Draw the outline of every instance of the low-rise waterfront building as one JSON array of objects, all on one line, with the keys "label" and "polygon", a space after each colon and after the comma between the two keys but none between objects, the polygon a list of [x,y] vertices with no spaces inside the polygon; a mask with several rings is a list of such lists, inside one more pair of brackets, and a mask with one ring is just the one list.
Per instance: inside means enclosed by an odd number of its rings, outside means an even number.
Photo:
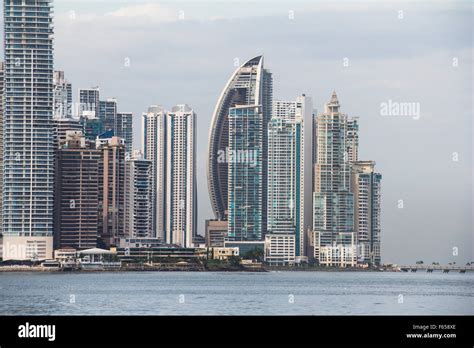
[{"label": "low-rise waterfront building", "polygon": [[296,253],[295,252],[295,234],[267,234],[265,237],[265,246],[264,261],[271,265],[293,265],[295,262]]},{"label": "low-rise waterfront building", "polygon": [[58,249],[54,250],[54,259],[60,262],[60,263],[75,262],[75,261],[77,257],[77,253],[76,249],[70,248],[60,248],[62,249]]},{"label": "low-rise waterfront building", "polygon": [[194,248],[206,248],[206,244],[205,237],[201,235],[196,235],[193,237],[192,244]]},{"label": "low-rise waterfront building", "polygon": [[212,257],[213,259],[222,260],[226,260],[234,256],[239,256],[239,248],[237,247],[219,247],[215,248],[212,248]]},{"label": "low-rise waterfront building", "polygon": [[251,252],[252,253],[257,252],[262,254],[263,256],[265,247],[265,241],[225,241],[224,243],[224,247],[229,248],[235,248],[235,247],[239,249],[239,255],[245,258],[247,254]]},{"label": "low-rise waterfront building", "polygon": [[227,235],[228,222],[223,220],[215,220],[211,219],[205,221],[205,231],[206,247],[224,247],[224,243]]},{"label": "low-rise waterfront building", "polygon": [[350,244],[338,244],[321,246],[319,250],[319,264],[322,266],[332,266],[344,268],[347,267],[356,267],[357,263],[357,249],[355,243]]}]

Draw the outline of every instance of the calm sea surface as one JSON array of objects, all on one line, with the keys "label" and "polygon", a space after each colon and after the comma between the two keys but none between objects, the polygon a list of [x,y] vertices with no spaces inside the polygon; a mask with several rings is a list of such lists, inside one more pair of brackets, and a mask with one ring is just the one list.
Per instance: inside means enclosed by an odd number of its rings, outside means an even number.
[{"label": "calm sea surface", "polygon": [[474,273],[387,273],[347,272],[289,272],[245,273],[169,272],[118,272],[111,273],[0,273],[0,313],[8,315],[212,315],[341,315],[351,314],[424,315],[474,314]]}]

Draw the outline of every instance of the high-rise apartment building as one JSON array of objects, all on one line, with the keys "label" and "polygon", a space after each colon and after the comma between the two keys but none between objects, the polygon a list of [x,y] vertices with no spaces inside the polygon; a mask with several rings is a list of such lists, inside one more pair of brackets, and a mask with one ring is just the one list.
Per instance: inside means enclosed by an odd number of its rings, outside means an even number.
[{"label": "high-rise apartment building", "polygon": [[142,146],[144,153],[144,158],[152,162],[151,176],[152,176],[151,186],[152,196],[152,210],[153,236],[165,241],[165,236],[166,222],[165,218],[166,214],[166,180],[167,158],[166,152],[167,114],[163,107],[158,105],[154,105],[149,107],[148,111],[142,115],[142,128],[143,132],[142,141]]},{"label": "high-rise apartment building", "polygon": [[[302,236],[300,232],[301,226],[301,210],[302,206],[301,177],[300,167],[301,163],[301,141],[302,121],[296,121],[293,114],[293,118],[281,118],[273,117],[270,122],[268,133],[269,142],[268,175],[267,233],[265,237],[265,261],[271,264],[287,264],[295,262],[297,240]],[[278,106],[279,102],[274,102],[274,106]]]},{"label": "high-rise apartment building", "polygon": [[[116,121],[117,123],[117,99],[110,98],[104,101],[99,101],[99,117],[101,121],[103,126],[103,130],[106,131],[112,130],[116,133],[117,126]],[[117,134],[114,135],[118,136]]]},{"label": "high-rise apartment building", "polygon": [[382,175],[375,172],[375,162],[371,161],[359,161],[352,163],[351,184],[351,188],[354,195],[355,228],[358,253],[358,262],[364,264],[378,266],[381,262],[380,248],[381,234],[381,183]]},{"label": "high-rise apartment building", "polygon": [[79,89],[79,116],[82,127],[83,133],[87,140],[93,141],[103,132],[104,126],[104,122],[100,119],[99,114],[99,99],[100,95],[98,87],[94,87],[87,89]]},{"label": "high-rise apartment building", "polygon": [[170,244],[175,244],[185,247],[192,247],[197,225],[196,219],[197,217],[195,153],[195,120],[196,114],[187,104],[174,106],[167,114],[167,146],[166,150],[167,154],[166,183],[166,242]]},{"label": "high-rise apartment building", "polygon": [[123,139],[114,136],[111,138],[105,138],[97,139],[96,143],[96,147],[101,150],[102,156],[99,166],[99,206],[98,230],[101,241],[107,245],[117,245],[119,238],[124,237],[125,189],[125,147]]},{"label": "high-rise apartment building", "polygon": [[125,180],[125,209],[124,236],[131,238],[149,238],[153,237],[152,220],[152,204],[151,177],[152,161],[144,159],[141,151],[134,151],[130,157],[126,159]]},{"label": "high-rise apartment building", "polygon": [[[311,98],[302,95],[294,101],[273,101],[273,116],[270,122],[268,132],[268,203],[267,207],[268,217],[266,241],[266,255],[272,262],[285,263],[289,260],[295,260],[295,256],[304,256],[306,252],[306,231],[312,228],[312,162],[313,114]],[[283,249],[279,247],[284,238],[289,247]],[[294,253],[293,254],[283,255],[280,250]],[[276,238],[277,243],[272,243],[272,238]],[[274,250],[270,247],[277,247],[278,250]]]},{"label": "high-rise apartment building", "polygon": [[358,133],[359,129],[358,124],[358,117],[347,118],[346,142],[347,143],[346,148],[346,159],[349,163],[353,163],[358,161],[358,153],[359,137]]},{"label": "high-rise apartment building", "polygon": [[102,158],[102,151],[95,148],[95,143],[86,140],[83,136],[81,131],[72,131],[68,130],[64,140],[56,151],[55,172],[55,248],[62,248],[69,247],[79,250],[97,247],[98,235],[98,209],[99,177],[99,164]]},{"label": "high-rise apartment building", "polygon": [[314,257],[321,265],[336,266],[356,266],[356,240],[354,230],[354,198],[350,188],[350,163],[347,151],[349,146],[347,133],[348,129],[348,116],[340,112],[340,105],[335,91],[326,107],[324,113],[318,115],[316,125],[317,129],[315,190],[313,202],[314,206],[313,226],[314,234]]},{"label": "high-rise apartment building", "polygon": [[267,136],[264,129],[263,115],[260,106],[245,105],[230,108],[229,115],[229,148],[227,153],[229,166],[228,173],[228,207],[229,211],[228,218],[228,240],[233,241],[261,241],[265,232],[263,217],[265,208],[263,191],[265,178],[263,174],[263,138]]},{"label": "high-rise apartment building", "polygon": [[3,229],[3,259],[43,259],[52,257],[53,229],[54,152],[53,147],[53,18],[52,3],[48,0],[23,1],[11,0],[4,0],[4,43],[5,67],[3,137],[4,143],[3,184]]},{"label": "high-rise apartment building", "polygon": [[124,112],[122,113],[117,113],[114,128],[114,134],[119,137],[124,138],[125,143],[126,152],[130,158],[133,146],[133,114],[129,112]]},{"label": "high-rise apartment building", "polygon": [[99,118],[99,101],[100,95],[98,87],[94,87],[87,89],[79,89],[79,116],[89,118]]},{"label": "high-rise apartment building", "polygon": [[[214,112],[209,137],[208,164],[208,184],[211,203],[215,216],[219,220],[227,220],[230,213],[228,185],[229,175],[229,164],[227,160],[230,141],[230,108],[242,105],[252,106],[256,105],[260,106],[262,132],[266,131],[272,112],[272,74],[264,68],[263,56],[258,56],[246,62],[235,71],[225,86],[218,100]],[[261,194],[263,198],[262,224],[266,229],[266,195],[267,151],[268,149],[266,135],[262,140],[261,156],[263,181]]]},{"label": "high-rise apartment building", "polygon": [[64,71],[54,71],[53,80],[53,99],[54,111],[53,118],[55,119],[72,118],[72,85],[65,78]]},{"label": "high-rise apartment building", "polygon": [[2,228],[3,224],[2,222],[3,218],[2,209],[3,199],[2,201],[3,189],[3,115],[4,109],[3,111],[4,99],[4,63],[0,61],[0,234],[2,234]]}]

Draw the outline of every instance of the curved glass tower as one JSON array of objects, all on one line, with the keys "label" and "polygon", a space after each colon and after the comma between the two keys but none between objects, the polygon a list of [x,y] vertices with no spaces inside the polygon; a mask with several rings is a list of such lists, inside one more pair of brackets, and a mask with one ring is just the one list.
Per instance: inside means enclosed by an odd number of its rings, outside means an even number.
[{"label": "curved glass tower", "polygon": [[[214,112],[209,137],[208,166],[208,184],[211,203],[216,219],[223,220],[228,220],[228,167],[229,127],[229,109],[236,106],[257,105],[261,107],[263,118],[262,129],[266,130],[271,117],[272,97],[272,75],[268,70],[264,69],[263,56],[258,56],[246,62],[235,71],[225,86],[218,100]],[[264,139],[262,158],[262,168],[266,168],[268,145]],[[266,218],[262,215],[262,224],[266,227]],[[266,196],[262,201],[266,202]],[[265,177],[262,182],[266,183]],[[264,206],[263,212],[267,211]],[[266,195],[266,188],[263,193]]]}]

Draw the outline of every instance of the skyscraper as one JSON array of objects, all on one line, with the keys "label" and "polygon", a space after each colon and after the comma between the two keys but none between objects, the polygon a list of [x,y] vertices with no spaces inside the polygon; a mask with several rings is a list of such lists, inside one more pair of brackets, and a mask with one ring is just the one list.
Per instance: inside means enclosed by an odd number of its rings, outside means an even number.
[{"label": "skyscraper", "polygon": [[265,198],[263,194],[265,178],[263,174],[263,140],[267,135],[264,131],[263,115],[260,106],[245,105],[230,108],[228,118],[229,122],[228,177],[228,240],[233,241],[261,241],[264,234],[263,215],[266,215],[264,202]]},{"label": "skyscraper", "polygon": [[[269,140],[268,179],[268,208],[267,233],[265,237],[265,261],[271,264],[286,264],[295,262],[297,239],[300,235],[301,223],[300,225],[301,216],[300,212],[302,199],[301,190],[300,156],[301,152],[301,131],[302,123],[294,119],[273,117],[270,122],[268,134]],[[274,102],[274,106],[280,102]]]},{"label": "skyscraper", "polygon": [[335,91],[326,107],[324,113],[318,115],[316,124],[317,130],[317,156],[315,181],[313,226],[314,234],[314,257],[323,265],[354,266],[356,262],[354,223],[354,198],[350,188],[350,163],[347,151],[349,146],[347,133],[348,129],[348,116],[339,111],[340,105]]},{"label": "skyscraper", "polygon": [[99,222],[99,235],[101,239],[107,246],[116,244],[119,238],[124,237],[124,215],[125,203],[124,199],[125,189],[125,147],[123,139],[114,136],[111,138],[97,139],[96,146],[102,153],[102,157],[99,163]]},{"label": "skyscraper", "polygon": [[126,153],[130,156],[132,152],[133,144],[133,114],[129,112],[124,112],[122,113],[117,113],[114,128],[114,134],[119,137],[123,138],[125,142]]},{"label": "skyscraper", "polygon": [[374,171],[375,162],[371,161],[360,161],[352,163],[351,188],[354,196],[355,227],[358,252],[358,262],[373,265],[380,265],[381,259],[380,251],[381,231],[381,183],[382,175]]},{"label": "skyscraper", "polygon": [[142,147],[144,151],[144,157],[152,162],[152,168],[151,173],[152,177],[151,188],[152,193],[153,229],[153,236],[160,239],[165,240],[165,235],[166,223],[165,219],[166,209],[166,174],[167,162],[166,147],[167,119],[166,112],[162,106],[154,105],[148,109],[148,112],[142,115],[143,142]]},{"label": "skyscraper", "polygon": [[56,151],[55,190],[55,248],[71,247],[79,250],[97,247],[98,233],[98,218],[99,164],[103,153],[95,147],[95,143],[86,140],[83,136],[81,131],[67,131],[64,141]]},{"label": "skyscraper", "polygon": [[[260,105],[262,117],[262,131],[267,128],[271,116],[272,100],[272,74],[264,68],[263,56],[258,56],[246,62],[235,71],[225,86],[218,100],[214,112],[209,137],[208,164],[208,185],[212,208],[217,219],[226,221],[229,213],[228,196],[229,164],[226,160],[229,143],[229,109],[238,105]],[[266,178],[267,140],[265,136],[262,141],[262,168],[264,179],[262,195],[264,199],[262,222],[266,227]]]},{"label": "skyscraper", "polygon": [[166,243],[175,244],[185,247],[192,247],[193,238],[196,234],[197,203],[196,198],[195,141],[195,119],[196,115],[193,110],[187,104],[174,106],[167,114],[167,156],[166,187]]},{"label": "skyscraper", "polygon": [[3,192],[3,115],[4,109],[3,111],[4,99],[4,63],[0,61],[0,235],[2,232],[3,221],[2,206],[3,202],[2,198]]},{"label": "skyscraper", "polygon": [[[104,101],[99,101],[99,117],[102,123],[104,131],[114,130],[116,132],[117,126],[116,122],[117,120],[117,99],[110,98]],[[118,135],[115,133],[117,137]]]},{"label": "skyscraper", "polygon": [[53,128],[52,124],[53,110],[53,46],[52,5],[50,0],[21,1],[13,0],[4,0],[5,105],[4,114],[4,169],[3,207],[4,259],[52,258],[53,230],[53,186],[54,175]]},{"label": "skyscraper", "polygon": [[94,118],[99,118],[99,101],[100,95],[98,87],[94,87],[87,89],[79,89],[79,101],[80,105],[79,116],[81,117]]},{"label": "skyscraper", "polygon": [[294,101],[273,101],[273,116],[269,124],[268,135],[269,146],[268,155],[268,218],[266,240],[266,258],[268,262],[287,263],[295,260],[295,256],[304,256],[306,252],[305,248],[306,242],[306,230],[312,227],[312,161],[313,115],[311,98],[304,95],[299,97]]},{"label": "skyscraper", "polygon": [[89,89],[79,89],[79,116],[82,127],[83,133],[86,139],[93,141],[103,132],[104,126],[104,121],[99,118],[99,99],[100,95],[98,87],[93,87]]},{"label": "skyscraper", "polygon": [[346,152],[347,152],[346,156],[349,163],[353,163],[358,161],[358,152],[359,138],[358,133],[359,129],[358,124],[358,117],[347,118],[347,126],[346,135],[347,139]]},{"label": "skyscraper", "polygon": [[152,220],[152,204],[151,177],[152,162],[145,159],[140,151],[134,151],[130,157],[125,162],[126,167],[125,174],[125,212],[124,237],[142,238],[153,237]]},{"label": "skyscraper", "polygon": [[53,99],[54,111],[53,118],[55,119],[72,118],[72,85],[65,78],[64,71],[54,71],[53,80]]}]

